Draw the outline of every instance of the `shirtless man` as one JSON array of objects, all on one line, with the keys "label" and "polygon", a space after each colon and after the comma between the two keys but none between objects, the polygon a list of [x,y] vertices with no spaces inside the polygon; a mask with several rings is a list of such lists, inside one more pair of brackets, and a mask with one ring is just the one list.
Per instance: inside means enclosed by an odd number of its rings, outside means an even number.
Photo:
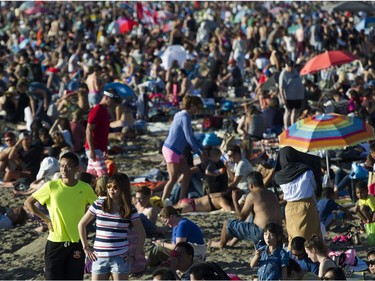
[{"label": "shirtless man", "polygon": [[[209,246],[214,247],[225,247],[226,245],[233,246],[240,240],[249,240],[256,244],[263,239],[263,233],[262,229],[269,223],[273,222],[282,225],[282,221],[281,210],[277,199],[273,192],[270,191],[264,187],[262,175],[258,171],[249,172],[248,179],[249,188],[251,192],[247,195],[245,203],[241,211],[237,212],[238,220],[230,219],[224,222],[221,234],[221,238],[220,241],[213,241],[209,242]],[[235,205],[239,203],[235,200],[233,200]],[[240,206],[235,206],[238,211]]]},{"label": "shirtless man", "polygon": [[138,212],[143,214],[151,221],[155,224],[157,220],[160,209],[157,207],[151,205],[150,202],[150,198],[151,192],[149,188],[145,186],[143,186],[137,189],[136,188],[135,196],[134,201],[135,199],[135,206]]},{"label": "shirtless man", "polygon": [[89,91],[88,95],[89,103],[90,107],[92,107],[99,103],[101,99],[101,98],[98,75],[99,68],[97,66],[93,67],[90,67],[89,72],[89,73],[85,82],[87,86]]}]

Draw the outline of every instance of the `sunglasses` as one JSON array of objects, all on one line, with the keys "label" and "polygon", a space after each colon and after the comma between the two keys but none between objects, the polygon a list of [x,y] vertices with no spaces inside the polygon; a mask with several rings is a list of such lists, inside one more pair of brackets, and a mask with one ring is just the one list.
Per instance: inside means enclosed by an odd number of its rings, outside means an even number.
[{"label": "sunglasses", "polygon": [[118,190],[118,186],[116,185],[107,185],[107,189],[114,189],[112,190],[117,191]]},{"label": "sunglasses", "polygon": [[295,254],[297,253],[291,253],[298,259],[299,259],[303,258],[306,253],[301,253]]},{"label": "sunglasses", "polygon": [[371,265],[375,265],[375,260],[370,260],[366,262],[368,263],[367,264],[370,266]]}]

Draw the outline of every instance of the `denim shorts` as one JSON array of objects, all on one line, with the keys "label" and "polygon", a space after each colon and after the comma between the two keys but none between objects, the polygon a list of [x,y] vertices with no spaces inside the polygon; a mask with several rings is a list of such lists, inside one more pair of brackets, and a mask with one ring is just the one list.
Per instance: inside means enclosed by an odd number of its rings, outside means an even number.
[{"label": "denim shorts", "polygon": [[229,219],[227,225],[227,232],[229,237],[235,237],[241,240],[249,240],[254,242],[258,244],[259,240],[263,240],[263,230],[252,222],[241,221],[233,219]]},{"label": "denim shorts", "polygon": [[130,271],[130,263],[126,261],[124,255],[119,255],[121,256],[116,256],[101,258],[97,258],[97,260],[93,262],[92,271],[93,274],[97,274],[98,275],[111,273],[124,274],[128,274]]}]

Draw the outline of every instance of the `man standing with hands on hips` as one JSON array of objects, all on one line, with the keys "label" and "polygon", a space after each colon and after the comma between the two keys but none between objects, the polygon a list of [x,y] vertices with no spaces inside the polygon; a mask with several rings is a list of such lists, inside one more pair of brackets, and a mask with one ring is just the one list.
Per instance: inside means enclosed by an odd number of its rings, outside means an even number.
[{"label": "man standing with hands on hips", "polygon": [[89,113],[86,130],[86,139],[85,148],[88,159],[87,172],[95,176],[108,175],[105,160],[107,151],[109,130],[110,128],[110,116],[108,109],[115,105],[115,103],[120,103],[121,99],[114,89],[108,89],[103,92],[103,96],[99,104],[93,107]]},{"label": "man standing with hands on hips", "polygon": [[[90,185],[76,179],[76,175],[79,167],[79,159],[77,155],[71,152],[67,152],[60,157],[60,167],[61,179],[50,181],[46,183],[38,190],[26,199],[24,205],[35,215],[41,218],[48,225],[49,233],[45,250],[45,280],[83,280],[85,256],[82,246],[79,240],[78,224],[85,213],[86,207],[95,201],[97,197]],[[50,216],[48,216],[39,210],[35,205],[36,201],[42,205],[46,204]]]}]

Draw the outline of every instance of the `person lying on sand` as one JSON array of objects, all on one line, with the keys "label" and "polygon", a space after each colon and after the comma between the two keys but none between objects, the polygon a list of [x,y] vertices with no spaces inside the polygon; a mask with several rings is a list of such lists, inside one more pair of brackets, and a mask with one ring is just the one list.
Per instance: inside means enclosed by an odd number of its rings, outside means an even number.
[{"label": "person lying on sand", "polygon": [[214,193],[198,198],[185,198],[179,201],[174,207],[176,209],[181,209],[181,213],[196,212],[208,212],[218,210],[222,210],[228,212],[235,210],[233,205],[230,200],[228,200],[220,191],[219,193]]},{"label": "person lying on sand", "polygon": [[16,225],[20,225],[25,223],[27,218],[27,213],[23,207],[19,207],[11,208],[0,207],[0,229],[9,229],[15,227]]}]

